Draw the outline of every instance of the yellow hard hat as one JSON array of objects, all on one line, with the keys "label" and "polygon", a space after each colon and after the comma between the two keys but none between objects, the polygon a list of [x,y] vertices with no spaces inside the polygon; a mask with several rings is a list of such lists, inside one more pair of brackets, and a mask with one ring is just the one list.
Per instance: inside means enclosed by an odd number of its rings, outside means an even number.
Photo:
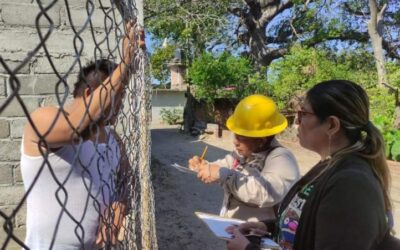
[{"label": "yellow hard hat", "polygon": [[276,105],[273,100],[265,96],[256,94],[247,97],[240,101],[236,107],[233,114],[227,119],[226,125],[228,129],[236,134],[248,137],[264,137],[277,134],[283,131],[287,126],[287,120],[278,110]]}]

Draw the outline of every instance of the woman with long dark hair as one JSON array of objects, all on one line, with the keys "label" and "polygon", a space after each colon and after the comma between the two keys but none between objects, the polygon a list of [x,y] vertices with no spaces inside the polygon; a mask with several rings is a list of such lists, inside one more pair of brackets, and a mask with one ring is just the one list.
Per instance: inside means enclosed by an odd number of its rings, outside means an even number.
[{"label": "woman with long dark hair", "polygon": [[228,242],[228,249],[260,249],[260,247],[249,242],[242,234],[250,231],[271,232],[282,249],[302,249],[306,250],[321,249],[387,249],[382,247],[386,239],[390,238],[390,217],[391,205],[389,191],[390,175],[384,152],[384,142],[381,134],[369,119],[369,101],[366,92],[358,85],[352,82],[343,80],[332,80],[317,84],[307,92],[305,100],[298,112],[297,124],[300,143],[303,147],[318,153],[321,157],[321,161],[296,183],[286,196],[278,209],[278,217],[277,221],[245,223],[238,228],[231,227],[226,230],[233,234],[234,238]]}]

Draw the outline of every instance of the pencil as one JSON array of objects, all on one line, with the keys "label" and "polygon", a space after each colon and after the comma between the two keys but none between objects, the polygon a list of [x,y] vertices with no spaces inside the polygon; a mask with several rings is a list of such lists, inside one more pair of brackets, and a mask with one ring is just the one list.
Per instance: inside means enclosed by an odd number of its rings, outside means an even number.
[{"label": "pencil", "polygon": [[206,145],[200,158],[200,160],[203,160],[205,156],[208,149],[208,146]]}]

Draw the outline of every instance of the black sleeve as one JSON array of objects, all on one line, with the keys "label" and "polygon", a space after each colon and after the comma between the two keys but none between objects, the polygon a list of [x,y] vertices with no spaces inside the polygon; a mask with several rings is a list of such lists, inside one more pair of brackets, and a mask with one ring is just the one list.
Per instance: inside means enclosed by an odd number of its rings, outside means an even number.
[{"label": "black sleeve", "polygon": [[245,250],[259,250],[261,249],[259,244],[250,243],[246,246]]},{"label": "black sleeve", "polygon": [[267,220],[263,221],[260,221],[265,224],[267,228],[267,231],[273,234],[274,234],[276,227],[276,220]]},{"label": "black sleeve", "polygon": [[315,244],[314,249],[337,250],[371,249],[383,235],[387,227],[385,217],[385,212],[382,191],[378,182],[371,174],[356,170],[349,169],[340,172],[329,181],[326,192],[323,197],[316,215]]}]

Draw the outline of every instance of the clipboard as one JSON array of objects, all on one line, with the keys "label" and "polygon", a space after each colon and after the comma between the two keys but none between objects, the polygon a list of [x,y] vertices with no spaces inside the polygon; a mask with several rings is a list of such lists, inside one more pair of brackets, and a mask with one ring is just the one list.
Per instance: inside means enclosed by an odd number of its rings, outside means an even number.
[{"label": "clipboard", "polygon": [[[229,226],[235,225],[239,225],[247,221],[231,218],[227,218],[211,214],[200,212],[195,212],[195,215],[205,223],[209,229],[209,230],[213,232],[216,237],[217,235],[217,237],[225,240],[232,239],[232,235],[226,232],[225,229]],[[262,249],[279,249],[279,245],[274,241],[269,238],[265,237],[261,237],[261,245]]]}]

